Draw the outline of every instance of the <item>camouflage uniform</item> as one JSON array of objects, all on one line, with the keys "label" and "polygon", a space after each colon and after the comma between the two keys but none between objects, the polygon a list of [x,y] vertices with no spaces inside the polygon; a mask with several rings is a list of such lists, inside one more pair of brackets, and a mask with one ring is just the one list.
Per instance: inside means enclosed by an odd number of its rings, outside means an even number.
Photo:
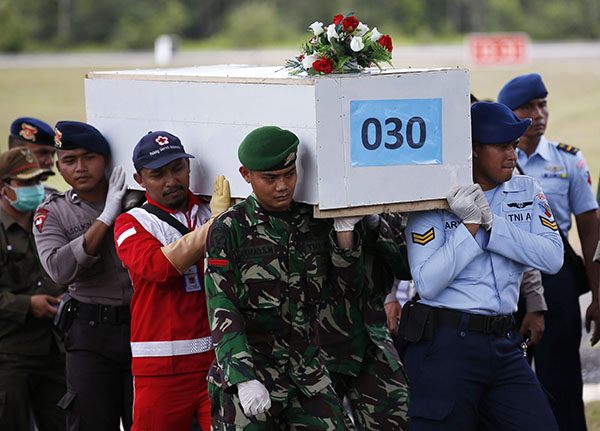
[{"label": "camouflage uniform", "polygon": [[[209,316],[216,357],[208,376],[213,430],[253,430],[272,429],[315,430],[343,430],[351,427],[333,388],[326,368],[320,355],[317,327],[318,306],[327,295],[355,295],[361,284],[360,243],[351,250],[339,250],[332,237],[332,222],[312,218],[312,207],[293,202],[289,210],[282,213],[266,213],[252,195],[217,218],[209,232],[207,241],[206,284]],[[258,379],[269,390],[272,406],[266,413],[249,418],[245,416],[238,399],[236,383]]]},{"label": "camouflage uniform", "polygon": [[407,413],[408,387],[401,362],[386,324],[386,316],[384,308],[384,299],[391,289],[395,278],[410,279],[405,243],[402,233],[397,228],[398,215],[389,215],[391,224],[382,218],[378,230],[367,230],[364,222],[356,227],[362,236],[367,274],[365,286],[359,296],[341,301],[329,301],[320,313],[319,335],[325,360],[337,393],[341,397],[347,395],[361,430],[408,430]]}]

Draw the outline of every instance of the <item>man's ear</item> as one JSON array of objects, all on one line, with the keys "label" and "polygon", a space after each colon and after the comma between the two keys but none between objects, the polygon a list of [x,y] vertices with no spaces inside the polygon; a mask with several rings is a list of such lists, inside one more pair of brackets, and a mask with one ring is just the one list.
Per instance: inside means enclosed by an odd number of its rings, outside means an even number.
[{"label": "man's ear", "polygon": [[241,175],[247,183],[250,183],[251,173],[251,171],[247,168],[243,166],[242,165],[239,169],[239,171]]},{"label": "man's ear", "polygon": [[142,187],[145,189],[145,185],[143,179],[140,174],[139,175],[136,171],[134,174],[133,172],[133,177],[136,182]]},{"label": "man's ear", "polygon": [[479,144],[480,143],[474,142],[472,144],[472,156],[473,158],[477,158],[478,156],[478,152],[480,147]]}]

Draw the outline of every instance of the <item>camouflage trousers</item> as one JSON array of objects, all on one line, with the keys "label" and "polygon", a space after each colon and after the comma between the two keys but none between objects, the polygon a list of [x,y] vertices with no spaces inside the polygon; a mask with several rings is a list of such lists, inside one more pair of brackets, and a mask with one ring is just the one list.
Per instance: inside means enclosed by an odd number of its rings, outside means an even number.
[{"label": "camouflage trousers", "polygon": [[382,351],[372,343],[367,349],[363,361],[362,367],[359,375],[355,377],[330,371],[330,375],[337,393],[342,399],[345,395],[349,400],[360,431],[374,431],[409,430],[407,414],[409,393],[407,380],[402,368],[395,371],[390,367]]},{"label": "camouflage trousers", "polygon": [[211,431],[218,431],[349,431],[354,430],[340,400],[337,396],[331,385],[311,397],[307,397],[294,386],[290,386],[286,403],[272,400],[272,406],[266,413],[251,417],[247,417],[243,412],[237,393],[229,393],[209,382],[209,395],[211,403]]}]

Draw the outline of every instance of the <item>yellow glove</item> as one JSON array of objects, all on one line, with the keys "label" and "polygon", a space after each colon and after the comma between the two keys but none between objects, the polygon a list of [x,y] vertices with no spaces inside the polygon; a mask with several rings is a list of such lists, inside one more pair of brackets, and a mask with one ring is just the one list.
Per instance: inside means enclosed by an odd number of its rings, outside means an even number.
[{"label": "yellow glove", "polygon": [[231,205],[231,199],[229,183],[227,179],[222,175],[218,175],[215,180],[214,185],[214,192],[210,202],[211,214],[211,221],[223,212],[227,210]]}]

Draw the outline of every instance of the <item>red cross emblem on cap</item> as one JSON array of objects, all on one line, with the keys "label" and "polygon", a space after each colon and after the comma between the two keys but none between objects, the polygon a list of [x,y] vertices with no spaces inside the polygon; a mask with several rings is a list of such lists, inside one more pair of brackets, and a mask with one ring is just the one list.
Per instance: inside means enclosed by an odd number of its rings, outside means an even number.
[{"label": "red cross emblem on cap", "polygon": [[162,136],[158,136],[155,138],[155,142],[159,145],[165,145],[169,144],[169,140],[168,137],[164,136],[160,135]]}]

